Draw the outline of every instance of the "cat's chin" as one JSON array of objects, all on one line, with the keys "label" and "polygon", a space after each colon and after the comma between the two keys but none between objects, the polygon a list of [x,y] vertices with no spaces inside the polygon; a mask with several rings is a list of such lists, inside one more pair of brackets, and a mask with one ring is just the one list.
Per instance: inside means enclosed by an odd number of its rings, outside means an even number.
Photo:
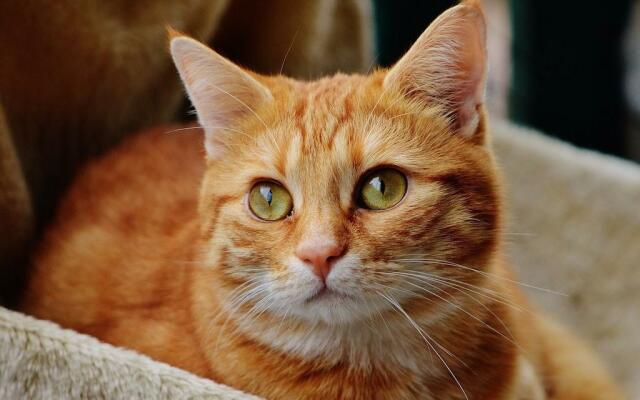
[{"label": "cat's chin", "polygon": [[325,286],[312,295],[304,301],[307,305],[313,302],[322,302],[331,304],[349,300],[352,301],[356,299],[354,296],[348,294]]},{"label": "cat's chin", "polygon": [[364,300],[353,295],[334,289],[327,288],[318,291],[296,306],[292,307],[290,311],[290,316],[311,324],[322,323],[330,325],[349,325],[363,321],[371,318],[376,312],[371,305]]}]

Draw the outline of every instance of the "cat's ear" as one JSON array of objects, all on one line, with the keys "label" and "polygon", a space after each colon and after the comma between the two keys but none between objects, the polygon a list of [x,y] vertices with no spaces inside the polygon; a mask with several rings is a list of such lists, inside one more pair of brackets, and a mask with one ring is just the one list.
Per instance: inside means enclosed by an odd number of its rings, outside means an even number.
[{"label": "cat's ear", "polygon": [[240,118],[252,113],[257,106],[273,99],[271,91],[239,67],[201,43],[188,37],[174,35],[170,43],[170,51],[174,62],[192,103],[196,110],[199,122],[205,130],[205,146],[209,157],[214,157],[220,154],[223,149],[219,139],[222,130],[229,127]]},{"label": "cat's ear", "polygon": [[391,69],[386,75],[384,83],[385,87],[395,87],[402,91],[405,95],[429,105],[441,105],[450,119],[457,132],[467,138],[473,137],[477,130],[480,122],[480,107],[484,100],[485,82],[487,65],[486,42],[486,28],[483,13],[477,1],[467,1],[444,12],[431,24],[410,49]]}]

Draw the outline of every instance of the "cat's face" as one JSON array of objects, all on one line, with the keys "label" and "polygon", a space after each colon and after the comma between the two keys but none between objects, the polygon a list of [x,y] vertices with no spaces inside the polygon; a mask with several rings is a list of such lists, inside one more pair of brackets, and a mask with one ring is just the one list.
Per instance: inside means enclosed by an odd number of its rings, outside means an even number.
[{"label": "cat's face", "polygon": [[380,71],[366,77],[340,75],[307,84],[281,77],[267,78],[252,76],[190,39],[176,38],[172,44],[174,58],[207,133],[208,166],[201,194],[201,212],[206,240],[205,261],[217,271],[215,285],[228,309],[240,308],[253,316],[264,313],[307,321],[339,325],[374,318],[387,309],[446,306],[456,285],[473,284],[483,276],[469,268],[482,268],[491,256],[497,236],[498,198],[491,155],[485,144],[485,128],[481,105],[484,76],[484,27],[480,14],[463,8],[439,19],[391,71]]}]

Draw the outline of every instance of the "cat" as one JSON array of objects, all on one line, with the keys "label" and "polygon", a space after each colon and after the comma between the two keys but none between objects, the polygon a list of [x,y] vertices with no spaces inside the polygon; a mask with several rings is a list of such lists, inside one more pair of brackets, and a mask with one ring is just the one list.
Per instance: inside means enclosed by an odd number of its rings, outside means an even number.
[{"label": "cat", "polygon": [[501,231],[504,210],[500,180],[492,154],[483,99],[487,65],[484,16],[478,2],[468,1],[449,9],[433,22],[397,64],[366,76],[341,74],[306,83],[281,76],[264,76],[242,69],[195,40],[173,32],[169,49],[204,131],[204,146],[193,128],[160,128],[132,139],[85,169],[67,196],[34,261],[34,270],[24,302],[24,311],[225,384],[271,399],[612,399],[622,398],[615,384],[588,349],[528,303],[503,258]]}]

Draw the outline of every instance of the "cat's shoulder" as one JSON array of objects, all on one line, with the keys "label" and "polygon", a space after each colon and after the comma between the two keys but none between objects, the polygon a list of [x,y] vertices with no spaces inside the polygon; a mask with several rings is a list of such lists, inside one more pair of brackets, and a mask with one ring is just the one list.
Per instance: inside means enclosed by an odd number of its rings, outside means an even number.
[{"label": "cat's shoulder", "polygon": [[91,333],[100,337],[113,328],[110,321],[121,315],[135,314],[141,310],[148,312],[149,307],[164,307],[165,303],[158,301],[157,293],[163,293],[162,299],[173,299],[186,276],[183,264],[172,265],[166,260],[189,260],[191,248],[180,243],[194,243],[197,238],[197,208],[199,185],[204,168],[201,135],[196,132],[187,134],[166,133],[177,128],[162,127],[133,136],[108,153],[89,162],[77,177],[59,206],[56,217],[47,227],[33,258],[23,309],[34,315],[58,322],[65,326]]},{"label": "cat's shoulder", "polygon": [[201,178],[204,171],[205,157],[202,147],[202,133],[199,128],[192,127],[162,126],[133,135],[111,151],[87,163],[76,178],[60,205],[57,219],[58,223],[78,218],[88,218],[93,224],[106,218],[133,218],[156,213],[165,213],[167,207],[183,205],[183,208],[193,208],[196,202]]}]

